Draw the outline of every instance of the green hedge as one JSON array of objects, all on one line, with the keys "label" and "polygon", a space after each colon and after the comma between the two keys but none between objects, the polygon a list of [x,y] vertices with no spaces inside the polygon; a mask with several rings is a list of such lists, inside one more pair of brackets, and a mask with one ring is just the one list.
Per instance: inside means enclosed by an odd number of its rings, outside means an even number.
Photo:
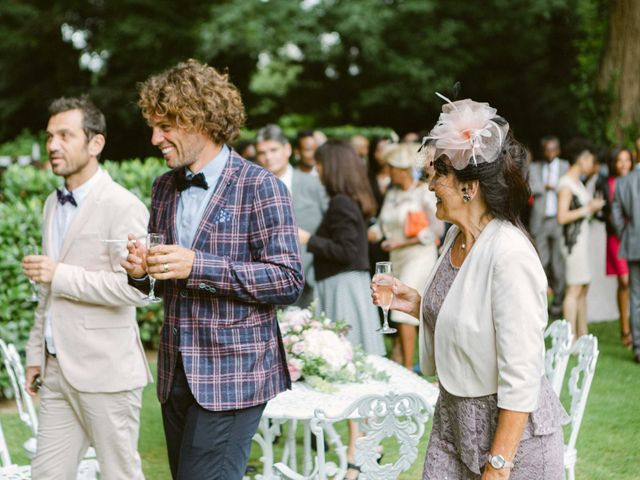
[{"label": "green hedge", "polygon": [[[24,167],[14,165],[5,171],[0,182],[0,191],[4,201],[0,203],[0,286],[0,337],[6,341],[16,344],[17,348],[23,352],[34,317],[35,305],[28,300],[30,296],[30,286],[20,267],[24,246],[30,243],[41,244],[42,207],[47,196],[54,188],[62,183],[61,179],[50,172],[38,170],[30,166]],[[134,193],[149,207],[152,180],[165,171],[166,167],[163,160],[150,158],[144,161],[134,160],[122,162],[106,162],[102,165],[116,181]],[[137,316],[143,343],[148,347],[157,348],[162,317],[162,306],[157,304],[138,310]],[[9,393],[5,369],[0,367],[0,396],[5,396]]]}]

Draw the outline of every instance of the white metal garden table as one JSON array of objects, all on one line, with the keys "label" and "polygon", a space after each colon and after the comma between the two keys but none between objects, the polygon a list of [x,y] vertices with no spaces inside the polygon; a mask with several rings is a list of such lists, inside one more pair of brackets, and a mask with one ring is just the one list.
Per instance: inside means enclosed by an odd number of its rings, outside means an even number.
[{"label": "white metal garden table", "polygon": [[[335,384],[337,391],[333,393],[327,393],[316,390],[301,382],[294,382],[292,389],[282,393],[268,403],[263,414],[259,428],[254,438],[262,450],[263,472],[255,477],[260,480],[276,480],[281,478],[273,468],[275,461],[281,461],[294,470],[298,471],[296,454],[297,444],[295,435],[297,424],[301,423],[304,429],[303,442],[303,462],[301,473],[308,474],[313,467],[309,423],[317,409],[322,409],[329,416],[337,416],[355,401],[372,394],[384,394],[388,392],[403,393],[417,393],[428,405],[435,406],[438,395],[438,388],[423,378],[398,364],[380,356],[370,355],[366,358],[378,370],[384,371],[390,376],[388,381],[369,381],[365,383]],[[281,425],[290,422],[281,458],[276,460],[274,456],[273,441],[281,432]],[[334,429],[325,434],[339,442],[339,438]],[[346,449],[335,448],[337,455],[346,455]]]}]

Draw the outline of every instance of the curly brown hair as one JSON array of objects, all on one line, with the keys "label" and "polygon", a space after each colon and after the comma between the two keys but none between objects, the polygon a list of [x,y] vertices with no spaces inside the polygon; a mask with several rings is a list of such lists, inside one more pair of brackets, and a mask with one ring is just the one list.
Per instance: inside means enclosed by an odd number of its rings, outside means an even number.
[{"label": "curly brown hair", "polygon": [[217,144],[227,143],[238,137],[240,129],[245,122],[245,113],[239,90],[229,81],[227,73],[221,73],[211,66],[189,59],[157,75],[152,76],[138,86],[140,99],[138,103],[144,117],[149,121],[157,117],[165,119],[177,127],[189,131],[194,131],[204,134]]}]

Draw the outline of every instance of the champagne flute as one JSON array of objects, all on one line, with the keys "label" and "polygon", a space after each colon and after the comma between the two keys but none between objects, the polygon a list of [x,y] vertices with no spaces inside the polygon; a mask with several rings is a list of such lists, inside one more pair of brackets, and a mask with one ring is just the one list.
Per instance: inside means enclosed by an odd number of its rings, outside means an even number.
[{"label": "champagne flute", "polygon": [[384,318],[383,327],[376,329],[384,334],[391,334],[398,331],[394,328],[390,327],[388,321],[388,312],[393,299],[393,284],[392,263],[387,261],[385,262],[377,262],[375,272],[380,275],[376,280],[378,299],[379,297],[379,305],[383,312]]},{"label": "champagne flute", "polygon": [[[29,282],[31,286],[31,295],[28,301],[36,303],[39,301],[39,297],[38,293],[39,293],[38,287],[36,282],[29,277]],[[25,256],[32,256],[39,255],[39,249],[37,245],[32,243],[30,243],[25,246]]]},{"label": "champagne flute", "polygon": [[[164,235],[159,233],[149,233],[147,236],[147,253],[151,247],[162,245],[164,242]],[[160,298],[155,296],[154,291],[156,279],[149,275],[150,283],[150,290],[148,295],[147,300],[152,303],[157,303],[162,302]]]}]

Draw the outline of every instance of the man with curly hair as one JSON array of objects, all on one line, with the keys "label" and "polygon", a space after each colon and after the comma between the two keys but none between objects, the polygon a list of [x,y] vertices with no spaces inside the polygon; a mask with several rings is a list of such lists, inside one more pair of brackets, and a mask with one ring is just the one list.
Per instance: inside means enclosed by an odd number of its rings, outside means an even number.
[{"label": "man with curly hair", "polygon": [[158,387],[172,478],[241,480],[247,464],[252,439],[267,401],[291,386],[275,306],[294,303],[305,285],[290,197],[286,187],[273,174],[243,159],[226,145],[236,137],[244,120],[244,109],[239,92],[224,73],[190,59],[146,80],[140,87],[139,105],[152,130],[151,143],[159,148],[171,171],[157,178],[153,186],[149,232],[163,233],[166,244],[145,251],[142,245],[130,243],[128,259],[123,262],[131,284],[147,292],[150,275],[156,279],[156,293],[164,298],[164,318],[158,362]]}]

